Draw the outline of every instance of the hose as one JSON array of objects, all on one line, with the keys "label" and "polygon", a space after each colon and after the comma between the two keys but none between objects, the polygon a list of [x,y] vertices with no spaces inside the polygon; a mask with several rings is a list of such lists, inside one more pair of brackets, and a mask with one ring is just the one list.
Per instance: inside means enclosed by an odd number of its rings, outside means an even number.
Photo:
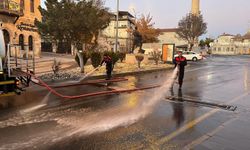
[{"label": "hose", "polygon": [[29,75],[39,81],[39,82],[38,86],[39,85],[44,87],[53,94],[59,97],[66,99],[77,99],[87,97],[97,96],[104,95],[108,95],[120,93],[132,92],[136,91],[149,89],[156,88],[160,87],[160,85],[157,85],[149,86],[141,88],[137,88],[125,90],[118,90],[106,91],[90,93],[86,94],[76,95],[74,96],[64,95],[60,93],[55,90],[50,86],[40,79],[34,75],[29,72],[26,72],[27,75]]}]

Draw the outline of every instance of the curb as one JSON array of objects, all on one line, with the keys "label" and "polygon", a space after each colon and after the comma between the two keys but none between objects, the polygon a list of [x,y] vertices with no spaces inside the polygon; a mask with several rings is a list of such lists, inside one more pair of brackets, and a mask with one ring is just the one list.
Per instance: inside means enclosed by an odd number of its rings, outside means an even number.
[{"label": "curb", "polygon": [[[125,72],[112,74],[113,77],[130,76],[128,75],[138,75],[146,73],[151,73],[160,71],[164,71],[169,70],[173,68],[173,66],[170,66],[165,68],[160,68],[148,70],[137,71],[129,72]],[[75,79],[70,79],[70,78],[66,80],[65,79],[59,80],[61,79],[57,80],[43,80],[48,83],[63,82],[73,80]],[[88,79],[101,79],[106,78],[106,75],[93,75],[95,76],[90,76],[86,78]]]},{"label": "curb", "polygon": [[[169,66],[171,67],[164,68],[154,69],[148,70],[136,71],[132,72],[128,72],[118,73],[112,74],[114,78],[115,77],[127,76],[132,75],[138,75],[146,73],[151,73],[161,71],[169,70],[173,67]],[[87,79],[93,79],[104,78],[107,76],[105,75],[97,75],[95,76],[91,76]]]}]

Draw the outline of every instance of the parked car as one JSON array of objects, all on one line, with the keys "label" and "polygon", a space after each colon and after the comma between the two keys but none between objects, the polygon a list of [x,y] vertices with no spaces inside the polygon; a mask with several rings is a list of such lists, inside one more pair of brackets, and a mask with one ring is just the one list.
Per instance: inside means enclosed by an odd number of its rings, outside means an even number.
[{"label": "parked car", "polygon": [[[192,51],[184,51],[183,54],[184,58],[185,56],[187,60],[190,61],[197,61],[203,59],[203,56],[202,55]],[[177,54],[173,56],[177,57],[179,55]]]}]

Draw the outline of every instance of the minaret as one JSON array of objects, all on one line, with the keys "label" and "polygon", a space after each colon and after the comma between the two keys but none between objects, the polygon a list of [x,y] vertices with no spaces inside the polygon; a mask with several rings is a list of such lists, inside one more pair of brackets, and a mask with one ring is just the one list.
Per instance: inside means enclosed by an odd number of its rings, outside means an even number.
[{"label": "minaret", "polygon": [[200,0],[192,0],[192,9],[191,13],[195,15],[198,15],[200,12]]}]

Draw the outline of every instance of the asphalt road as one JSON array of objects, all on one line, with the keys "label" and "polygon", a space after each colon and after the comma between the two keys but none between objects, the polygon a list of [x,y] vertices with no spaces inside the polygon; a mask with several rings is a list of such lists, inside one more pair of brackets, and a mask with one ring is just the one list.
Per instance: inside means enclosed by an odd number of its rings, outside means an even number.
[{"label": "asphalt road", "polygon": [[[250,79],[250,56],[234,56],[216,57],[214,56],[200,62],[189,62],[189,66],[186,69],[185,79],[182,91],[177,90],[179,85],[175,84],[173,91],[168,88],[161,88],[109,96],[103,96],[73,100],[62,99],[50,94],[46,90],[36,89],[33,85],[32,90],[21,96],[17,97],[10,97],[9,99],[15,102],[30,101],[34,103],[17,108],[0,111],[0,150],[5,149],[49,149],[53,150],[84,149],[154,149],[224,149],[246,150],[250,149]],[[110,87],[117,89],[127,89],[165,83],[171,77],[173,70],[146,74],[135,76],[128,76],[128,81],[113,84]],[[85,86],[60,89],[58,91],[64,94],[73,95],[98,91],[109,90],[104,86]],[[238,108],[234,111],[225,109],[224,105],[233,106],[227,108]]]}]

